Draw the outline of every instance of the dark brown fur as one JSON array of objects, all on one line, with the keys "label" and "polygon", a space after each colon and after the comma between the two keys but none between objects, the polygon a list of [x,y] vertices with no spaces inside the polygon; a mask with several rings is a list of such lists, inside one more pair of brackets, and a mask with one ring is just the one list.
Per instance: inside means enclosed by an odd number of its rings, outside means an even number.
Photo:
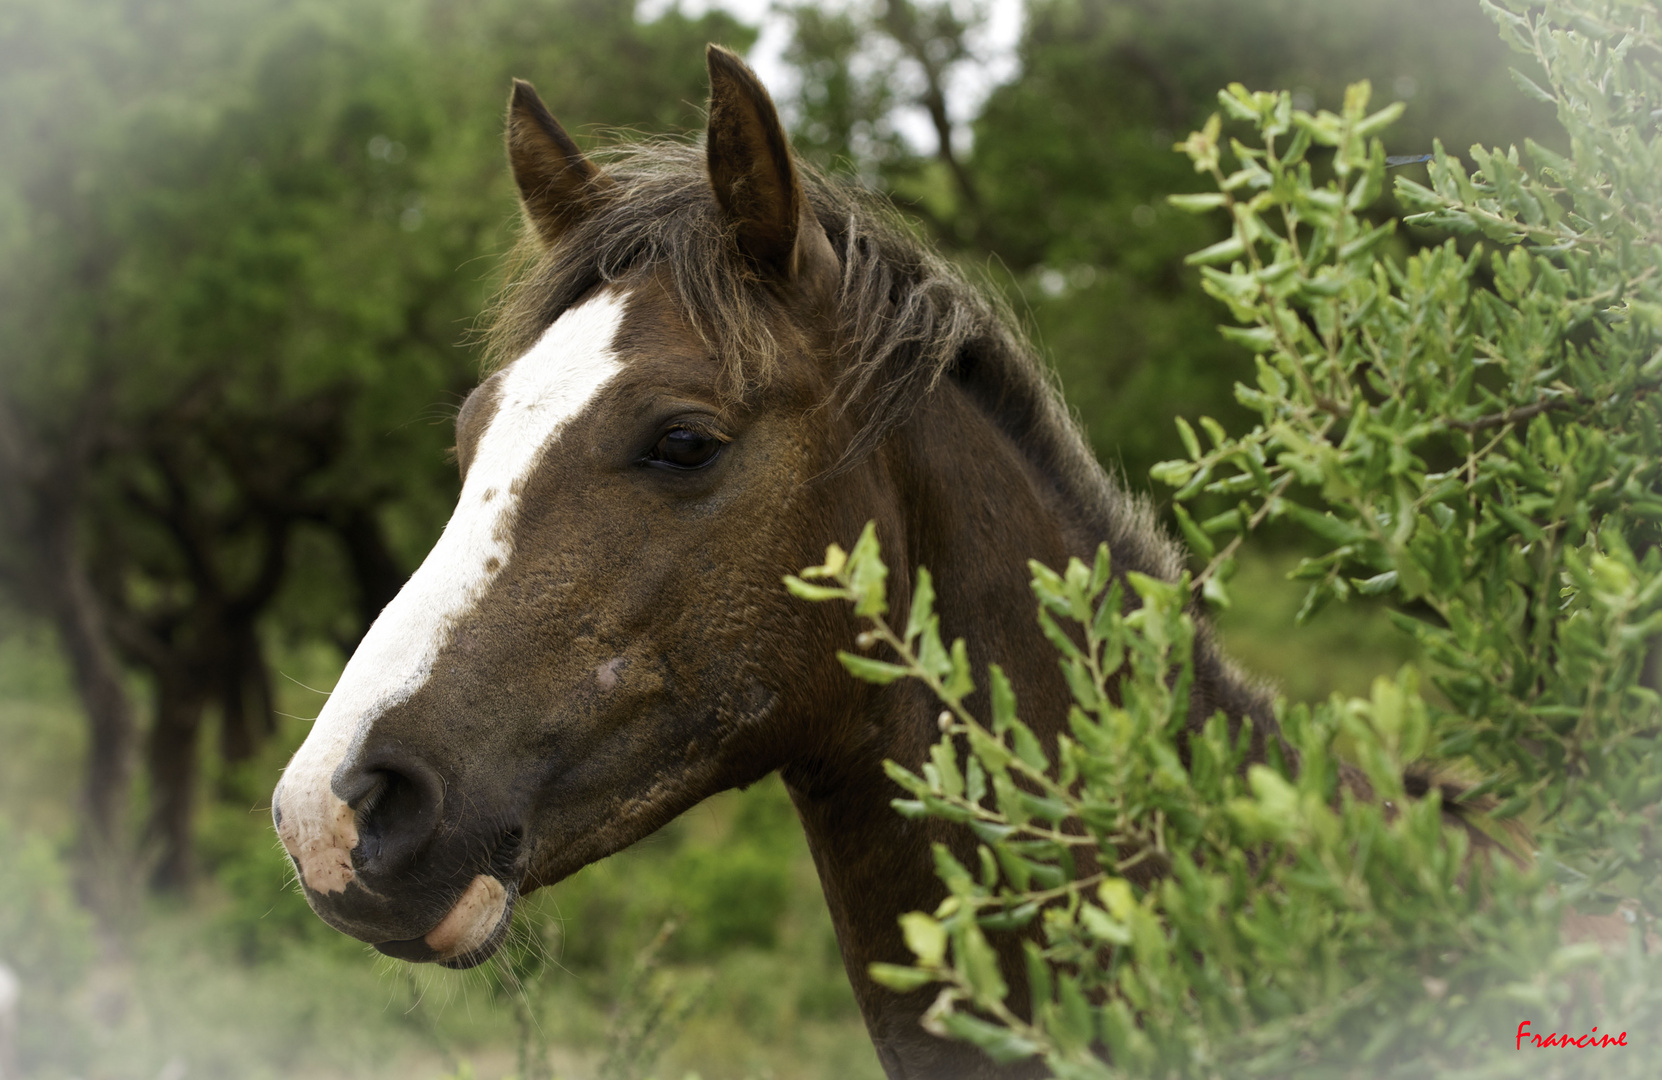
[{"label": "dark brown fur", "polygon": [[[1037,632],[1023,564],[1032,556],[1055,566],[1108,540],[1117,567],[1173,579],[1182,567],[1181,551],[1160,532],[1146,503],[1120,489],[1096,462],[1044,365],[1017,332],[1007,309],[917,240],[875,196],[833,184],[791,160],[762,91],[735,59],[713,52],[711,125],[707,146],[660,140],[613,150],[600,158],[612,185],[607,199],[548,246],[528,235],[525,271],[505,294],[491,324],[490,354],[498,363],[519,356],[562,311],[602,282],[628,282],[648,272],[718,364],[722,400],[739,409],[782,396],[805,409],[797,439],[810,443],[779,506],[806,514],[792,525],[801,566],[813,561],[823,542],[850,540],[866,517],[877,519],[903,609],[912,566],[936,570],[943,625],[970,640],[976,665],[998,659],[1014,677],[1029,721],[1054,738],[1069,701],[1052,651]],[[896,792],[880,772],[885,757],[916,768],[935,739],[935,704],[915,687],[863,688],[824,660],[854,634],[848,625],[784,643],[808,693],[775,698],[776,723],[732,781],[780,768],[807,830],[855,990],[886,1069],[895,1077],[1017,1075],[1026,1069],[997,1070],[967,1048],[935,1041],[916,1025],[933,992],[896,995],[871,984],[865,969],[873,961],[905,962],[897,915],[939,902],[928,846],[941,840],[969,855],[966,837],[936,822],[907,822],[887,807]],[[1276,729],[1265,699],[1234,673],[1203,632],[1193,714],[1197,721],[1221,708],[1235,718],[1252,715],[1259,739]],[[794,294],[797,246],[787,234],[800,192],[834,256],[835,296],[823,312]],[[1017,940],[999,943],[1022,1009]],[[739,103],[723,100],[719,81],[735,82]],[[798,564],[774,563],[767,584]]]}]

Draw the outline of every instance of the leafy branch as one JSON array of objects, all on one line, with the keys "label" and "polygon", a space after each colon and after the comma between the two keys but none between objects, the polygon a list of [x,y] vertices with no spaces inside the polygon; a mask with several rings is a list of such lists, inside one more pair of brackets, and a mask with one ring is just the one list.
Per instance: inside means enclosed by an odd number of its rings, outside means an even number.
[{"label": "leafy branch", "polygon": [[[1178,146],[1217,190],[1170,200],[1184,211],[1228,214],[1230,236],[1189,258],[1233,320],[1221,333],[1254,353],[1252,377],[1235,394],[1259,420],[1240,434],[1207,417],[1176,422],[1188,457],[1155,467],[1201,572],[1172,583],[1112,572],[1107,550],[1058,571],[1030,563],[1040,628],[1057,652],[1073,701],[1053,745],[1020,720],[1009,680],[987,668],[988,723],[976,718],[967,646],[942,641],[929,572],[916,570],[904,629],[887,621],[887,577],[873,529],[787,584],[805,600],[850,602],[865,625],[843,665],[874,684],[916,680],[942,702],[941,737],[924,762],[886,763],[900,813],[961,824],[965,843],[934,850],[945,901],[901,920],[914,963],[874,965],[873,978],[900,991],[941,986],[925,1023],[1005,1061],[1036,1056],[1059,1078],[1273,1075],[1512,1076],[1516,1058],[1492,1049],[1524,1012],[1560,1032],[1611,1023],[1583,991],[1597,984],[1631,1030],[1662,1024],[1662,960],[1642,947],[1662,914],[1662,686],[1662,348],[1662,177],[1652,159],[1662,133],[1662,12],[1653,0],[1484,0],[1505,35],[1545,77],[1518,76],[1523,91],[1556,104],[1573,152],[1470,149],[1471,169],[1437,145],[1424,184],[1399,176],[1394,186],[1412,224],[1474,235],[1403,255],[1395,221],[1374,216],[1387,179],[1382,135],[1401,106],[1370,110],[1367,84],[1352,86],[1339,112],[1293,110],[1289,93],[1227,88],[1218,114]],[[1242,544],[1271,520],[1297,525],[1315,546],[1291,576],[1310,582],[1300,619],[1353,596],[1377,597],[1425,658],[1357,697],[1276,706],[1289,759],[1250,763],[1250,724],[1188,726],[1195,597],[1223,607]],[[1529,824],[1535,849],[1530,866],[1482,857],[1466,832],[1445,828],[1438,797],[1407,800],[1402,769],[1411,762],[1470,778],[1463,802]],[[1626,911],[1634,946],[1621,957],[1559,935],[1561,912]],[[1020,933],[1032,1011],[1016,1011],[992,935]],[[1354,799],[1338,781],[1340,751],[1372,784],[1377,802]],[[1610,1075],[1645,1075],[1636,1056],[1599,1062]]]}]

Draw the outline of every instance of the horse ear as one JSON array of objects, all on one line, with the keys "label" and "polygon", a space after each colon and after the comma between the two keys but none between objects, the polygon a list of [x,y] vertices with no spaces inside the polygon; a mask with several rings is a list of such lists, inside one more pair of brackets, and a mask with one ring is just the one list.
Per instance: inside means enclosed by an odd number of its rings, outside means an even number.
[{"label": "horse ear", "polygon": [[719,204],[735,223],[739,246],[766,272],[787,282],[821,276],[826,269],[835,272],[836,258],[822,228],[812,212],[800,182],[786,136],[770,96],[750,68],[735,53],[713,43],[707,47],[710,94],[706,148],[708,172]]},{"label": "horse ear", "polygon": [[590,212],[600,197],[613,185],[610,179],[589,161],[547,108],[530,83],[515,78],[510,100],[506,130],[507,153],[527,218],[545,244],[550,245]]}]

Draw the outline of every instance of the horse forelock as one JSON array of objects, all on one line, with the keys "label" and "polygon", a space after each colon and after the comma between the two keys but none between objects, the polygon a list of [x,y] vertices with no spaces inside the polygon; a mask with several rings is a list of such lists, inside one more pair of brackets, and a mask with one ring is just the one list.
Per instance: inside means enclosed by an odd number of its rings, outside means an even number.
[{"label": "horse forelock", "polygon": [[[907,420],[944,378],[956,377],[1058,489],[1092,531],[1109,541],[1118,565],[1172,579],[1181,570],[1181,553],[1160,528],[1147,499],[1129,493],[1101,467],[1062,397],[1054,373],[1025,339],[1007,302],[991,285],[976,284],[914,234],[888,202],[873,192],[833,180],[797,161],[808,202],[841,261],[830,406],[860,419],[833,472],[853,467]],[[720,395],[739,402],[772,381],[785,347],[778,334],[781,301],[742,252],[713,195],[701,141],[659,138],[602,150],[593,158],[616,183],[608,197],[549,250],[529,230],[509,261],[509,279],[488,311],[484,339],[487,371],[520,356],[560,314],[596,287],[648,268],[665,271],[687,320],[721,368]]]}]

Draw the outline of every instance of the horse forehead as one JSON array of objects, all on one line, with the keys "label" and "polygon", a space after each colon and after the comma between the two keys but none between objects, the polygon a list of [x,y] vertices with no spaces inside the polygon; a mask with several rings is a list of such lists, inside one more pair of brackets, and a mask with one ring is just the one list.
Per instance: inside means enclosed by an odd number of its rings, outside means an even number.
[{"label": "horse forehead", "polygon": [[[669,270],[661,266],[644,271],[634,281],[627,314],[620,325],[615,347],[625,369],[615,388],[621,393],[648,388],[677,392],[691,400],[708,402],[723,416],[770,407],[809,408],[829,398],[835,379],[836,341],[822,340],[827,329],[793,309],[783,301],[758,294],[732,303],[744,313],[738,320],[731,312],[724,318],[688,305]],[[748,353],[744,336],[773,345],[764,356]],[[717,337],[722,331],[738,331],[739,341]]]},{"label": "horse forehead", "polygon": [[581,409],[619,365],[618,338],[633,305],[631,293],[614,286],[564,311],[528,350],[494,375],[482,386],[489,414],[481,426],[486,434],[496,437],[504,426],[554,426]]},{"label": "horse forehead", "polygon": [[632,285],[624,317],[620,321],[614,347],[632,373],[667,379],[679,378],[693,384],[709,381],[717,374],[719,366],[709,345],[696,329],[667,274],[661,271],[646,274]]},{"label": "horse forehead", "polygon": [[597,363],[614,363],[622,377],[611,384],[646,382],[658,384],[678,383],[692,389],[713,381],[718,372],[717,362],[674,296],[673,287],[652,273],[615,285],[563,311],[529,349],[485,381],[469,398],[458,417],[458,432],[467,427],[469,435],[490,429],[505,410],[533,409],[539,413],[585,402],[563,400],[576,388],[596,390],[588,369]]}]

